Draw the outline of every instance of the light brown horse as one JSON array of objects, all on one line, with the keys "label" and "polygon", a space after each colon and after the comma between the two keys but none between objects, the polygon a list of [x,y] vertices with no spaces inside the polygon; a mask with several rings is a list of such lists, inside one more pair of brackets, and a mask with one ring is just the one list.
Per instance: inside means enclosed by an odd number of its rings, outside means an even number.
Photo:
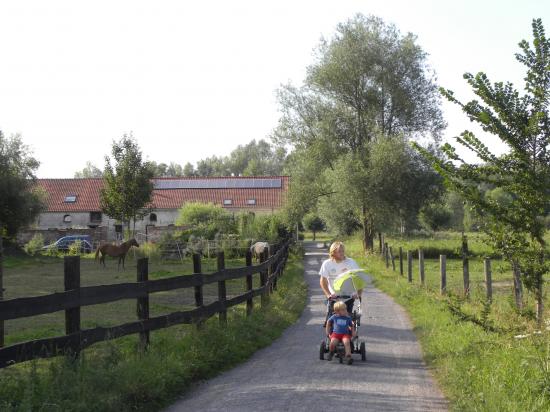
[{"label": "light brown horse", "polygon": [[252,255],[256,260],[259,260],[261,255],[269,248],[269,243],[267,242],[255,242],[250,248]]},{"label": "light brown horse", "polygon": [[124,265],[125,257],[130,247],[134,246],[139,247],[138,242],[133,238],[119,245],[111,244],[105,244],[98,247],[95,254],[95,260],[97,260],[101,252],[100,262],[105,268],[105,256],[108,255],[112,257],[118,257],[118,268],[120,271],[120,264],[122,261],[122,266],[124,270]]}]

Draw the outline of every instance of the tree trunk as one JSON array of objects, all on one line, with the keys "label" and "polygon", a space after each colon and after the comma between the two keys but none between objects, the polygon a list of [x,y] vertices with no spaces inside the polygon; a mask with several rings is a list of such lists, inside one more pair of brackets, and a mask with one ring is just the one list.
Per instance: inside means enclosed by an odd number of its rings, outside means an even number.
[{"label": "tree trunk", "polygon": [[316,239],[316,233],[317,232],[313,231],[313,241],[317,240]]},{"label": "tree trunk", "polygon": [[363,246],[365,252],[371,251],[371,253],[374,249],[373,231],[372,229],[370,220],[368,219],[366,206],[364,204],[362,207],[362,214],[363,236]]}]

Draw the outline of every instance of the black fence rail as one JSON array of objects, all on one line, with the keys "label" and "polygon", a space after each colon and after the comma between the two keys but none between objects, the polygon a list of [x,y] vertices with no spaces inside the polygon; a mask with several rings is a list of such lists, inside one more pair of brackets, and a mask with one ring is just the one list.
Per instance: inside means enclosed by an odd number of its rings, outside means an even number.
[{"label": "black fence rail", "polygon": [[[193,273],[189,275],[181,275],[163,279],[148,280],[148,258],[139,258],[137,266],[137,282],[85,287],[80,287],[80,256],[66,256],[64,269],[65,291],[43,296],[11,299],[0,302],[0,323],[7,320],[40,315],[64,310],[66,335],[14,344],[0,349],[0,368],[38,358],[46,358],[69,354],[75,355],[85,348],[97,342],[108,340],[132,334],[140,334],[140,345],[144,350],[149,343],[149,332],[175,325],[195,323],[199,324],[217,313],[221,322],[227,322],[227,308],[246,302],[246,312],[249,316],[253,309],[254,297],[261,296],[261,304],[265,305],[269,300],[269,294],[277,288],[277,280],[282,274],[288,258],[290,241],[272,246],[261,255],[259,264],[252,266],[252,256],[249,249],[246,254],[246,266],[238,268],[225,268],[225,258],[223,250],[217,253],[217,271],[213,273],[202,273],[201,255],[193,254]],[[80,307],[117,301],[124,299],[136,299],[138,320],[112,327],[98,327],[81,331]],[[159,292],[194,287],[195,309],[175,312],[157,317],[149,317],[149,294]],[[226,281],[241,278],[246,279],[244,293],[228,299],[226,295]],[[218,300],[204,306],[203,297],[203,286],[216,282],[218,286]],[[260,273],[260,287],[253,288],[252,275]]]}]

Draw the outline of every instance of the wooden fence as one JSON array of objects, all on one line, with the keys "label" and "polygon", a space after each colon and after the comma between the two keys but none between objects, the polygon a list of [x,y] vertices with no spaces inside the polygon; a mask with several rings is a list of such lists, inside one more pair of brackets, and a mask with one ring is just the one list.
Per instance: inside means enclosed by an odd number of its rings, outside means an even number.
[{"label": "wooden fence", "polygon": [[[463,295],[468,297],[470,293],[470,277],[468,244],[464,237],[462,243],[463,285]],[[413,259],[414,251],[410,250],[406,252],[406,260],[405,262],[403,248],[399,246],[399,252],[397,257],[399,260],[399,272],[400,276],[404,276],[404,265],[406,262],[407,276],[408,282],[413,283]],[[490,258],[484,258],[484,284],[486,292],[486,300],[492,300],[493,292],[491,262]],[[439,255],[439,290],[441,294],[447,294],[447,262],[446,255]],[[383,237],[380,235],[380,252],[387,269],[391,263],[393,271],[396,271],[395,257],[392,247],[387,244],[382,242]],[[424,253],[422,249],[418,249],[417,253],[418,259],[418,275],[421,285],[425,285]],[[521,287],[521,282],[517,282],[515,278],[520,276],[514,269],[514,292],[518,308],[521,304],[521,298],[522,294]]]},{"label": "wooden fence", "polygon": [[[227,308],[246,302],[247,316],[253,311],[253,298],[261,295],[261,304],[265,305],[269,299],[269,295],[277,286],[277,280],[282,274],[288,257],[290,240],[283,244],[273,246],[262,255],[258,265],[252,265],[252,255],[247,251],[245,267],[226,269],[223,250],[217,254],[218,269],[213,273],[202,273],[200,255],[193,255],[193,274],[176,276],[157,280],[148,280],[148,258],[138,259],[137,266],[137,282],[85,287],[80,287],[80,256],[66,256],[64,269],[65,291],[43,296],[22,298],[0,301],[0,322],[7,320],[39,315],[64,310],[66,335],[62,336],[35,340],[0,348],[0,368],[38,358],[46,358],[69,354],[76,355],[85,348],[97,342],[108,340],[132,334],[139,334],[141,348],[145,349],[149,343],[149,332],[179,324],[200,323],[218,313],[220,322],[227,322]],[[80,307],[117,301],[123,299],[137,299],[137,321],[111,327],[98,327],[81,331]],[[175,312],[153,318],[149,317],[149,293],[194,287],[195,309]],[[245,278],[245,293],[230,298],[226,296],[226,281]],[[203,285],[218,283],[218,300],[207,305],[203,304]],[[260,273],[260,287],[253,289],[252,275]]]}]

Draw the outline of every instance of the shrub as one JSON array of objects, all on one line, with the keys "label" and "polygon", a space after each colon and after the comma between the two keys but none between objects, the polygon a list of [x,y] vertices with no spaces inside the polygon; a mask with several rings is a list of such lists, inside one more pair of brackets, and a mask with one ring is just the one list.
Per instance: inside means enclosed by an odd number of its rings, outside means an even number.
[{"label": "shrub", "polygon": [[236,228],[235,221],[232,215],[220,206],[211,203],[207,204],[195,202],[185,204],[180,210],[176,223],[178,225],[191,226],[192,233],[196,236],[212,239],[218,233],[236,233]]},{"label": "shrub", "polygon": [[68,255],[80,255],[81,253],[82,243],[80,240],[76,240],[76,241],[70,244],[68,248]]},{"label": "shrub", "polygon": [[29,242],[25,244],[23,248],[26,253],[32,256],[36,255],[37,253],[41,251],[41,249],[44,245],[44,238],[42,234],[35,234]]},{"label": "shrub", "polygon": [[151,260],[160,258],[160,246],[157,244],[150,242],[142,242],[144,243],[140,244],[139,252],[141,256],[149,258]]}]

